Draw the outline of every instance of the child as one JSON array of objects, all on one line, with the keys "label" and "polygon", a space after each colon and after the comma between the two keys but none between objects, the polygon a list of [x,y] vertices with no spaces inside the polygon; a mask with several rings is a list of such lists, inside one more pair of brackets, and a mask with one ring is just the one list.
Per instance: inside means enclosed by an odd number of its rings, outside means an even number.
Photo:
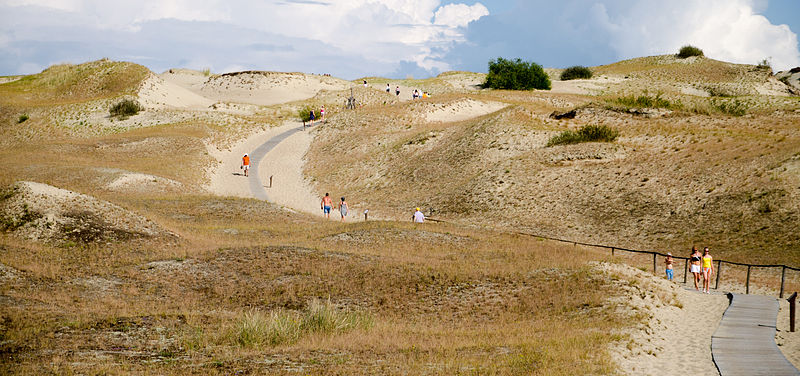
[{"label": "child", "polygon": [[673,267],[673,256],[668,251],[666,258],[665,257],[666,271],[666,276],[669,281],[672,281],[674,276]]}]

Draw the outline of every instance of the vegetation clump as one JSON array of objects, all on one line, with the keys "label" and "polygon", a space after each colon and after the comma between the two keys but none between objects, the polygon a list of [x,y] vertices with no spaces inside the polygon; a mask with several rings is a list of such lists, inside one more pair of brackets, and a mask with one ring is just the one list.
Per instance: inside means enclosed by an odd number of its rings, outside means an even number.
[{"label": "vegetation clump", "polygon": [[125,119],[130,116],[136,115],[137,114],[144,109],[138,101],[131,99],[124,99],[111,107],[109,111],[111,117],[117,117],[121,119]]},{"label": "vegetation clump", "polygon": [[663,108],[668,109],[678,107],[678,104],[675,104],[664,98],[659,93],[654,96],[651,96],[646,92],[637,96],[633,94],[612,99],[612,103],[629,108]]},{"label": "vegetation clump", "polygon": [[616,140],[619,135],[619,131],[604,125],[586,125],[573,132],[569,130],[563,132],[551,138],[546,145],[548,147],[559,145],[576,144],[586,142],[612,142]]},{"label": "vegetation clump", "polygon": [[28,120],[29,119],[29,115],[27,114],[23,114],[21,115],[20,115],[17,121],[18,124],[20,124]]},{"label": "vegetation clump", "polygon": [[704,56],[704,54],[702,50],[701,49],[694,46],[688,45],[682,46],[677,55],[678,58],[684,59],[693,56]]},{"label": "vegetation clump", "polygon": [[[304,124],[310,122],[311,120],[311,112],[315,110],[313,106],[307,105],[298,110],[297,115],[299,120],[303,122]],[[320,117],[319,116],[318,112],[314,112],[316,118]]]},{"label": "vegetation clump", "polygon": [[269,316],[258,312],[251,312],[244,314],[237,325],[235,339],[238,345],[245,347],[273,346],[283,344],[292,344],[305,335],[314,334],[332,334],[344,332],[355,329],[368,329],[373,323],[371,316],[358,312],[345,312],[338,310],[329,302],[320,302],[315,300],[311,302],[307,308],[299,312],[281,310],[273,311]]},{"label": "vegetation clump", "polygon": [[592,71],[588,67],[582,66],[573,66],[565,69],[562,73],[559,80],[563,81],[577,79],[590,79],[593,75]]},{"label": "vegetation clump", "polygon": [[535,89],[550,90],[551,84],[549,78],[541,66],[535,63],[523,61],[519,58],[512,60],[502,58],[498,58],[489,62],[489,72],[483,87],[498,89],[519,90],[531,90]]},{"label": "vegetation clump", "polygon": [[716,100],[712,102],[713,107],[722,113],[733,116],[742,116],[746,114],[749,107],[747,103],[738,99],[733,99],[731,100]]}]

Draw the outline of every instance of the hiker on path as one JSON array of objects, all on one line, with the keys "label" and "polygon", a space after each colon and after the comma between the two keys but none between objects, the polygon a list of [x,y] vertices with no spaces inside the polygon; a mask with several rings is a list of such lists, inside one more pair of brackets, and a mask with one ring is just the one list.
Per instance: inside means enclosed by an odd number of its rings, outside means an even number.
[{"label": "hiker on path", "polygon": [[320,205],[326,218],[330,219],[330,213],[332,206],[332,200],[328,193],[325,193],[325,195],[322,200]]},{"label": "hiker on path", "polygon": [[691,273],[693,273],[694,277],[694,281],[695,289],[699,290],[698,284],[701,278],[701,268],[700,264],[702,259],[702,257],[700,253],[694,245],[692,248],[692,252],[690,256],[690,260],[691,264],[690,269]]},{"label": "hiker on path", "polygon": [[310,111],[310,115],[309,120],[311,125],[313,125],[315,118],[315,114],[313,109],[311,110]]},{"label": "hiker on path", "polygon": [[400,90],[399,85],[398,87],[397,85],[395,90],[396,96],[398,96],[399,98]]},{"label": "hiker on path", "polygon": [[421,212],[419,207],[418,206],[415,210],[415,213],[414,213],[412,218],[414,223],[423,223],[425,219],[425,217],[423,213]]},{"label": "hiker on path", "polygon": [[666,274],[666,278],[670,281],[672,281],[674,276],[673,267],[673,256],[668,252],[666,257],[665,260],[666,270],[665,268]]},{"label": "hiker on path", "polygon": [[324,105],[322,105],[320,111],[320,120],[324,122],[325,118],[325,109]]},{"label": "hiker on path", "polygon": [[368,87],[367,80],[363,80],[363,84],[366,89]]},{"label": "hiker on path", "polygon": [[390,86],[391,85],[387,83],[386,90],[387,93],[390,93],[391,89]]},{"label": "hiker on path", "polygon": [[346,217],[348,213],[348,205],[345,200],[345,197],[341,197],[341,201],[338,206],[341,216],[341,221],[344,222]]},{"label": "hiker on path", "polygon": [[712,276],[714,272],[713,267],[713,259],[710,255],[709,247],[704,247],[704,253],[702,259],[703,286],[704,293],[709,293],[711,276]]},{"label": "hiker on path", "polygon": [[249,170],[250,166],[250,158],[249,156],[246,152],[242,158],[242,164],[240,167],[244,172],[244,176],[247,177],[248,175]]}]

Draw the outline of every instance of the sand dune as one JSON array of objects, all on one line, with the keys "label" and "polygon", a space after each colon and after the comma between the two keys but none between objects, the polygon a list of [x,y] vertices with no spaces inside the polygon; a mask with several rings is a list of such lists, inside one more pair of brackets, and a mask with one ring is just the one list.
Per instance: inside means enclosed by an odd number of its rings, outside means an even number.
[{"label": "sand dune", "polygon": [[145,107],[154,108],[163,108],[167,107],[191,109],[202,109],[207,108],[216,101],[203,97],[174,82],[167,81],[155,75],[152,75],[145,80],[140,89],[138,95],[141,102]]},{"label": "sand dune", "polygon": [[479,101],[470,99],[465,99],[445,104],[431,104],[432,109],[425,114],[425,119],[430,122],[444,122],[461,121],[485,115],[499,110],[508,106],[504,103]]}]

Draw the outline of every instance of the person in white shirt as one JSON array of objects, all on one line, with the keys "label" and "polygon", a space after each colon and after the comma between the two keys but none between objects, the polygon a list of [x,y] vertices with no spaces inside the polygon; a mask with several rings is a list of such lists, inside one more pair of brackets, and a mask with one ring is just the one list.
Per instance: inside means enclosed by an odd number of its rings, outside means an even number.
[{"label": "person in white shirt", "polygon": [[419,210],[421,209],[417,207],[415,212],[413,215],[413,222],[418,223],[423,223],[425,218],[424,214]]}]

